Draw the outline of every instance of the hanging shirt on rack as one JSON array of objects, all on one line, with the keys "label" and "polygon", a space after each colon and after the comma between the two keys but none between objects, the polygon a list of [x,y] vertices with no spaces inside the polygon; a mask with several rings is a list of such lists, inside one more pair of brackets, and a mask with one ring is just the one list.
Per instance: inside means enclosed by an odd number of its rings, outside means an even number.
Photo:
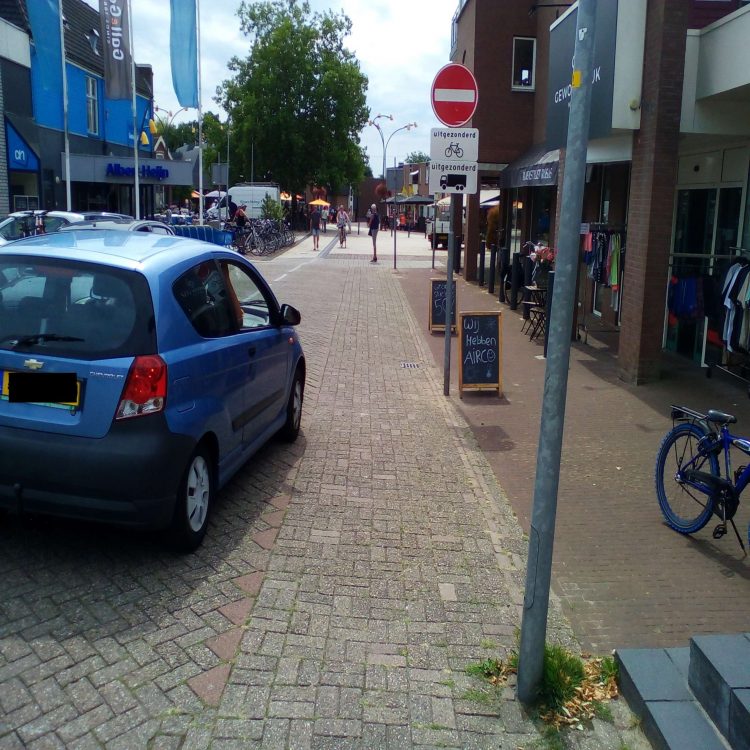
[{"label": "hanging shirt on rack", "polygon": [[724,306],[727,310],[722,338],[729,352],[736,352],[739,346],[739,339],[742,327],[743,307],[741,301],[738,305],[739,294],[750,273],[750,266],[745,262],[738,262],[729,268],[722,295],[724,302]]}]

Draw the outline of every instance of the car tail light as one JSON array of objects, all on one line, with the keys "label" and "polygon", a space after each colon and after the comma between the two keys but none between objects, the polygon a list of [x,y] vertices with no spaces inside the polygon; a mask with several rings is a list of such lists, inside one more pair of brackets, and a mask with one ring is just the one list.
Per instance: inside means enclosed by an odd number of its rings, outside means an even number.
[{"label": "car tail light", "polygon": [[163,410],[166,396],[167,382],[167,365],[159,356],[137,356],[131,366],[116,413],[117,420],[130,418],[159,412]]}]

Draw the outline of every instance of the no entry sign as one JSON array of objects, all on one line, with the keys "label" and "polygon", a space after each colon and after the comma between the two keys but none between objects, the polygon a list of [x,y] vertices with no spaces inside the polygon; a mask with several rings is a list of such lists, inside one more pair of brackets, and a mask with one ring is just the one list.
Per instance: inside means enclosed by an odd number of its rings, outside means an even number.
[{"label": "no entry sign", "polygon": [[445,125],[451,127],[457,127],[463,125],[471,119],[476,109],[478,100],[478,90],[476,81],[471,71],[464,66],[456,63],[450,63],[442,68],[437,74],[433,82],[431,92],[431,101],[433,110],[437,118]]}]

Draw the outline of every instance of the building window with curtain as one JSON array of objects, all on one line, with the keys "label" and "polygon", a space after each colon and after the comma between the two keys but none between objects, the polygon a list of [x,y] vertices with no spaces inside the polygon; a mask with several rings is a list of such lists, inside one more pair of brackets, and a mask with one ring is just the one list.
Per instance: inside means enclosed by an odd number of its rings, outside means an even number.
[{"label": "building window with curtain", "polygon": [[98,94],[97,79],[93,77],[87,76],[86,81],[87,124],[87,130],[90,135],[99,135],[98,101]]},{"label": "building window with curtain", "polygon": [[513,46],[512,90],[534,91],[535,87],[535,62],[536,42],[536,38],[530,38],[514,37]]}]

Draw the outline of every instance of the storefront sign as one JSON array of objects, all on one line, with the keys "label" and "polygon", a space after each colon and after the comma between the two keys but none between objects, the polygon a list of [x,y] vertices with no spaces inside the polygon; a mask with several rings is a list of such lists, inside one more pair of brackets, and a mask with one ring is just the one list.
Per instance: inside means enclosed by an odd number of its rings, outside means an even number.
[{"label": "storefront sign", "polygon": [[39,170],[39,160],[34,152],[22,136],[13,127],[9,122],[6,122],[6,135],[7,147],[8,169],[14,171],[24,171],[35,172]]},{"label": "storefront sign", "polygon": [[[577,13],[576,7],[552,27],[550,34],[549,74],[546,141],[548,150],[566,147],[570,99],[572,91],[571,77],[575,64],[574,56]],[[589,139],[600,138],[611,134],[615,72],[615,57],[617,37],[618,0],[598,0],[597,5],[596,28],[593,68],[591,75],[592,88]]]},{"label": "storefront sign", "polygon": [[[139,177],[142,179],[152,179],[160,181],[169,177],[169,170],[159,166],[154,167],[147,165],[140,165],[139,170]],[[123,167],[120,163],[108,163],[106,167],[106,177],[116,177],[131,178],[135,176],[135,168],[130,166]]]}]

